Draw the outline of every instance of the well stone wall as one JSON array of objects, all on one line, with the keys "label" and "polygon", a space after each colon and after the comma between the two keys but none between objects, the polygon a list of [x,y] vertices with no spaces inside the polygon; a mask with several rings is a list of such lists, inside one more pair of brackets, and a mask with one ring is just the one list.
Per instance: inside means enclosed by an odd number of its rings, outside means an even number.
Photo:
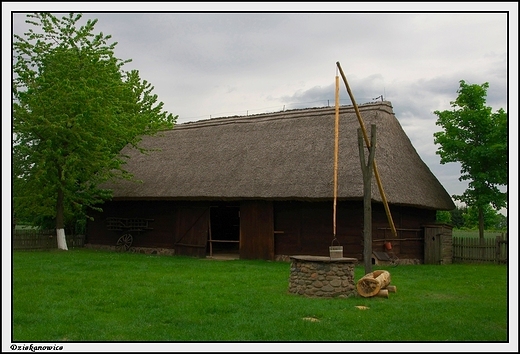
[{"label": "well stone wall", "polygon": [[291,262],[289,284],[289,292],[309,297],[348,297],[356,295],[355,277],[354,270],[358,259],[352,258],[336,258],[313,256],[290,256]]}]

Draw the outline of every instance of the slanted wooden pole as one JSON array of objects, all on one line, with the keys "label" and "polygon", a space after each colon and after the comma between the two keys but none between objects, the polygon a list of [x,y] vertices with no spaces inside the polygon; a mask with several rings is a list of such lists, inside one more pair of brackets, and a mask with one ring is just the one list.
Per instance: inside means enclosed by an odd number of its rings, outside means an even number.
[{"label": "slanted wooden pole", "polygon": [[[393,237],[397,239],[397,233],[390,211],[383,188],[379,174],[376,162],[374,159],[373,164],[373,168],[377,183],[380,194],[383,202],[387,217],[389,222]],[[359,123],[361,127],[366,145],[370,148],[370,143],[367,135],[365,127],[363,122],[357,105],[344,73],[341,67],[339,62],[336,62],[337,66],[339,70],[345,84],[346,88],[354,107]]]},{"label": "slanted wooden pole", "polygon": [[363,254],[364,262],[365,274],[372,272],[372,265],[371,261],[372,251],[372,219],[371,196],[371,184],[376,145],[376,125],[371,125],[371,142],[367,164],[365,166],[365,157],[362,130],[358,128],[358,143],[361,168],[363,174],[364,196],[364,226],[363,230],[364,240],[364,250]]},{"label": "slanted wooden pole", "polygon": [[337,204],[338,180],[338,170],[339,148],[339,76],[336,75],[335,80],[335,133],[334,156],[334,184],[333,217],[333,238],[336,239],[336,226]]}]

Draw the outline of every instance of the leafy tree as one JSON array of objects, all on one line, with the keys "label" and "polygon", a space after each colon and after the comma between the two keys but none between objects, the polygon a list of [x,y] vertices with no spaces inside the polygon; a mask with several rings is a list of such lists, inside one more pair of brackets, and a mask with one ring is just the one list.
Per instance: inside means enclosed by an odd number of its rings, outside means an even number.
[{"label": "leafy tree", "polygon": [[504,215],[500,213],[497,213],[497,216],[495,222],[496,222],[495,225],[494,229],[497,230],[507,230],[508,222],[507,217]]},{"label": "leafy tree", "polygon": [[97,20],[89,20],[83,25],[78,25],[83,14],[70,14],[60,19],[49,13],[27,14],[27,23],[33,26],[24,36],[14,35],[13,48],[13,201],[17,218],[44,224],[53,219],[57,231],[59,248],[67,249],[64,230],[65,225],[86,217],[89,208],[111,197],[111,191],[98,188],[101,183],[115,176],[129,179],[133,177],[122,168],[126,158],[120,155],[121,150],[127,143],[137,148],[142,135],[150,135],[173,126],[177,117],[162,110],[163,102],[157,102],[157,95],[152,94],[153,88],[150,83],[140,78],[137,70],[126,72],[121,68],[131,60],[124,61],[113,56],[116,43],[109,44],[110,35],[92,34]]},{"label": "leafy tree", "polygon": [[456,207],[456,209],[455,209],[450,212],[451,214],[451,221],[452,225],[456,228],[460,228],[464,227],[464,219],[463,215],[467,212],[467,207]]},{"label": "leafy tree", "polygon": [[507,114],[502,108],[493,114],[491,108],[486,106],[486,97],[489,84],[471,85],[461,79],[457,99],[451,103],[453,110],[437,111],[433,112],[439,117],[436,124],[442,127],[444,131],[434,133],[434,143],[440,145],[436,153],[441,156],[441,164],[452,162],[461,162],[461,181],[469,181],[468,189],[461,195],[454,195],[454,199],[464,202],[468,206],[477,207],[479,218],[479,236],[482,240],[484,236],[484,208],[489,205],[498,210],[503,207],[507,207],[507,193],[502,192],[498,187],[507,185],[508,166],[507,161],[508,148],[507,137]]},{"label": "leafy tree", "polygon": [[443,223],[450,224],[452,223],[451,218],[451,213],[448,211],[437,211],[436,214],[436,221],[439,222]]},{"label": "leafy tree", "polygon": [[[505,217],[501,214],[500,214],[489,205],[482,208],[482,212],[484,220],[484,226],[485,230],[492,230],[501,229],[500,227],[496,228],[500,223],[500,219],[499,215]],[[465,227],[470,228],[477,228],[479,224],[479,209],[473,206],[467,208],[467,212],[463,215],[465,222]]]}]

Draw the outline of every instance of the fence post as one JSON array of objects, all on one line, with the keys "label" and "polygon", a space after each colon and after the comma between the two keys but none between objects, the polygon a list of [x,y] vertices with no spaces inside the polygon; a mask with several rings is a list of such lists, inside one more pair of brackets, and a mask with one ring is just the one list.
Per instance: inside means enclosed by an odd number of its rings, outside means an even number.
[{"label": "fence post", "polygon": [[495,241],[495,263],[499,263],[501,258],[501,245],[502,237],[500,236],[496,236]]}]

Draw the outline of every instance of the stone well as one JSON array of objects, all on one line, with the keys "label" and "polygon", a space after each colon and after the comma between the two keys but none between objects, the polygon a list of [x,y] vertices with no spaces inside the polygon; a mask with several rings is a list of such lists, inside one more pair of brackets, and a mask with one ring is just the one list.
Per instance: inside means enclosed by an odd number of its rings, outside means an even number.
[{"label": "stone well", "polygon": [[355,276],[354,272],[355,266],[358,261],[356,258],[333,258],[321,256],[305,256],[290,256],[291,262],[289,284],[289,292],[310,297],[347,297],[356,295]]}]

